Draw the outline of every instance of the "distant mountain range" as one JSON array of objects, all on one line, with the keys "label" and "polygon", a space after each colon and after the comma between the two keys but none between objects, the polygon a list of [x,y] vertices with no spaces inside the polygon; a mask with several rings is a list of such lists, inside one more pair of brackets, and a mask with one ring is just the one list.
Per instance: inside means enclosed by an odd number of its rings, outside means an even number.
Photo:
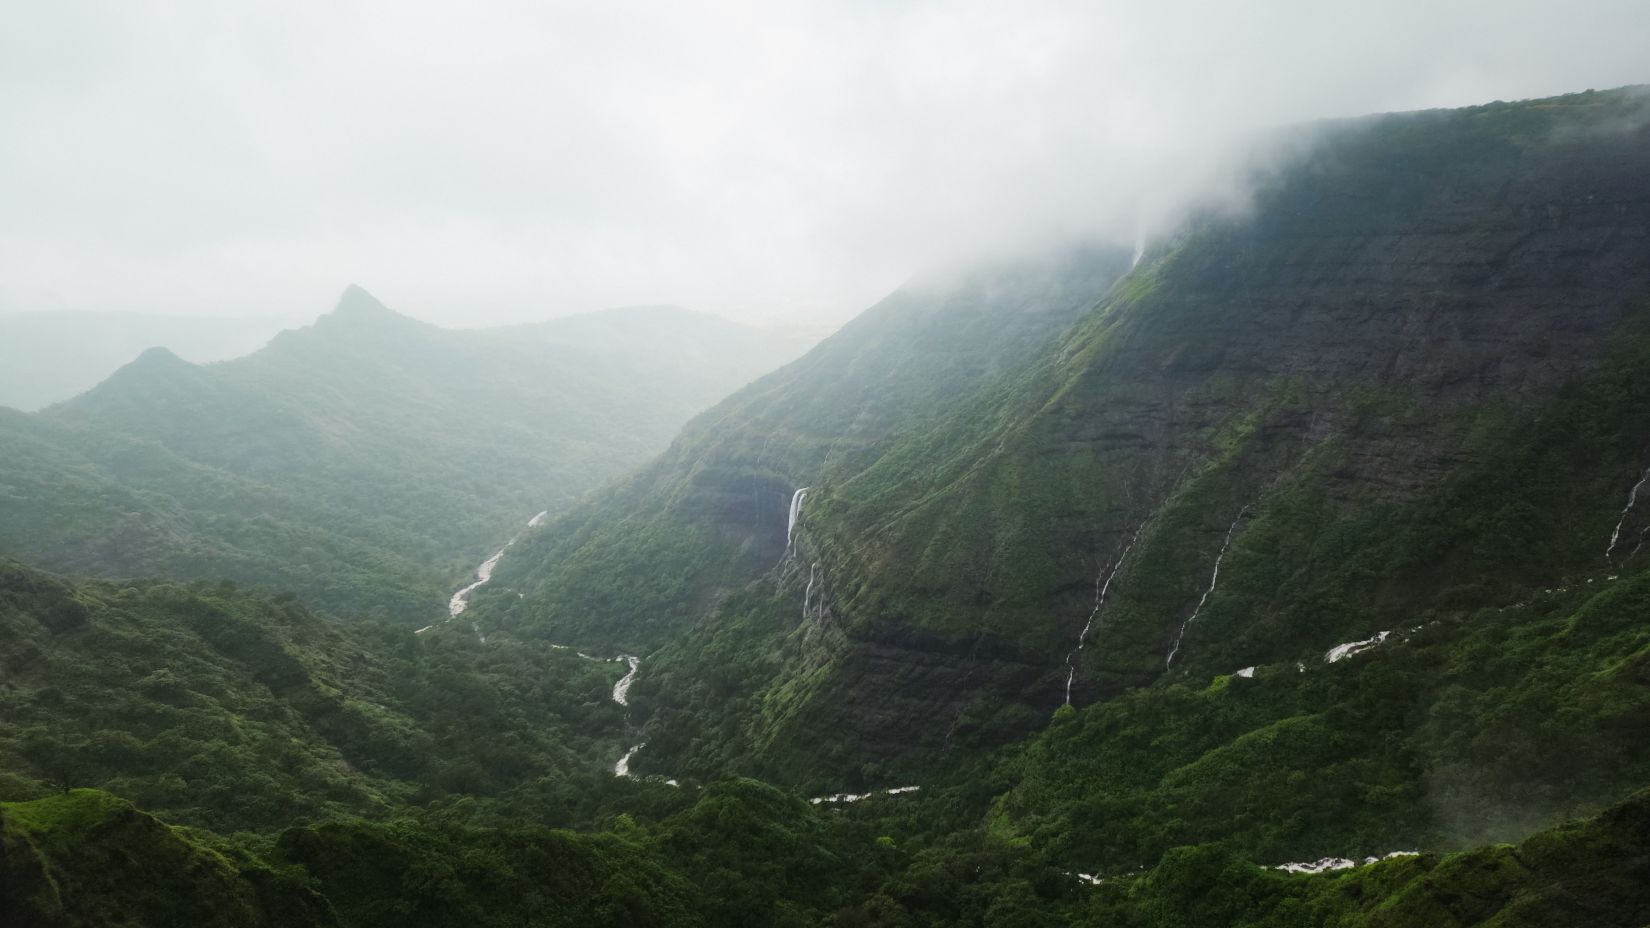
[{"label": "distant mountain range", "polygon": [[541,510],[559,511],[583,493],[645,461],[693,414],[804,348],[792,338],[772,336],[703,314],[666,307],[598,313],[508,330],[452,331],[411,320],[352,286],[334,310],[306,328],[281,332],[264,348],[236,360],[197,366],[162,348],[150,349],[87,392],[32,416],[0,409],[0,552],[42,566],[91,574],[229,578],[299,593],[326,609],[386,611],[422,625],[440,612],[448,591],[481,557]]},{"label": "distant mountain range", "polygon": [[134,313],[58,311],[0,314],[0,406],[31,412],[87,391],[148,348],[163,346],[195,364],[218,361],[247,355],[265,344],[283,326],[279,320],[155,315]]}]

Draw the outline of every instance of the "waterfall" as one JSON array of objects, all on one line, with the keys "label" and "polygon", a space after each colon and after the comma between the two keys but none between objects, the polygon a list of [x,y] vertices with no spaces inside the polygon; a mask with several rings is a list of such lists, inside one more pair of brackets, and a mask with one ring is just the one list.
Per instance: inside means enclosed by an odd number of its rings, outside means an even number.
[{"label": "waterfall", "polygon": [[815,563],[810,566],[810,573],[809,578],[805,592],[804,602],[802,608],[802,617],[805,622],[808,616],[808,608],[812,595],[818,565]]},{"label": "waterfall", "polygon": [[795,526],[798,520],[803,502],[810,487],[801,487],[794,492],[789,507],[787,523],[787,537],[786,552],[789,553],[793,544]]},{"label": "waterfall", "polygon": [[615,777],[630,777],[630,763],[632,759],[639,751],[645,747],[647,742],[642,742],[627,750],[614,766],[613,773]]},{"label": "waterfall", "polygon": [[1637,482],[1633,485],[1626,503],[1611,534],[1605,554],[1606,563],[1613,563],[1612,554],[1617,545],[1621,531],[1629,514],[1635,505],[1641,490],[1650,479],[1650,468],[1647,468]]},{"label": "waterfall", "polygon": [[815,805],[827,803],[854,803],[874,795],[899,795],[919,791],[920,786],[904,786],[861,794],[841,793],[811,798],[809,802]]},{"label": "waterfall", "polygon": [[1369,856],[1362,858],[1362,862],[1353,859],[1330,857],[1311,862],[1302,862],[1288,863],[1272,867],[1272,869],[1294,874],[1315,874],[1353,868],[1361,865],[1365,866],[1386,860],[1420,856],[1420,851],[1395,851],[1379,856]]},{"label": "waterfall", "polygon": [[1068,677],[1065,688],[1065,704],[1071,704],[1071,693],[1075,672],[1075,657],[1083,648],[1095,620],[1102,608],[1110,586],[1138,538],[1146,523],[1142,522],[1137,528],[1114,563],[1108,569],[1103,567],[1095,582],[1095,602],[1077,642],[1076,647],[1067,654]]},{"label": "waterfall", "polygon": [[451,617],[457,617],[466,611],[472,591],[491,581],[494,570],[507,549],[508,544],[492,555],[479,566],[475,575],[477,579],[453,594],[449,601],[449,612]]},{"label": "waterfall", "polygon": [[1371,649],[1383,643],[1391,635],[1390,631],[1380,631],[1373,636],[1363,640],[1345,643],[1336,646],[1325,653],[1324,661],[1331,664]]},{"label": "waterfall", "polygon": [[1221,564],[1234,535],[1236,528],[1250,507],[1245,504],[1231,524],[1216,559],[1209,584],[1191,615],[1180,626],[1165,662],[1165,671],[1169,669],[1181,646],[1185,634],[1208,601],[1217,584]]},{"label": "waterfall", "polygon": [[628,661],[629,670],[614,686],[612,693],[612,700],[622,706],[628,706],[628,693],[638,672],[640,662],[638,657],[621,653],[616,660]]},{"label": "waterfall", "polygon": [[[479,565],[475,573],[475,580],[453,594],[449,601],[449,616],[454,619],[466,611],[472,593],[478,588],[490,582],[496,567],[508,549],[522,536],[518,533],[496,552]],[[548,510],[539,513],[529,520],[526,526],[530,528],[540,526],[548,517]],[[415,634],[421,634],[431,629],[433,625],[419,629]]]}]

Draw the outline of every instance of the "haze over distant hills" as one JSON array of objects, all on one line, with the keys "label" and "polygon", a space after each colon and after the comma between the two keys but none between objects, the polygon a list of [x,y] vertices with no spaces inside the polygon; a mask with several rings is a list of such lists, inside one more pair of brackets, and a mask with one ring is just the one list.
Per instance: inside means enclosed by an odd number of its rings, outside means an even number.
[{"label": "haze over distant hills", "polygon": [[[1650,93],[1627,89],[1334,122],[1256,180],[1248,210],[1204,213],[1138,250],[1075,247],[904,287],[792,362],[759,377],[746,371],[789,350],[697,314],[651,306],[496,332],[452,332],[405,318],[353,287],[333,312],[242,359],[203,367],[152,349],[85,394],[34,415],[0,409],[0,556],[0,617],[0,895],[32,926],[225,924],[315,928],[627,926],[891,928],[1533,928],[1650,925]],[[492,551],[462,618],[415,632]]]},{"label": "haze over distant hills", "polygon": [[0,315],[0,405],[30,412],[70,398],[92,387],[148,348],[162,346],[190,362],[203,363],[243,356],[264,345],[283,325],[282,320],[156,315],[138,313],[54,311]]},{"label": "haze over distant hills", "polygon": [[281,332],[265,348],[233,361],[198,366],[163,348],[152,348],[85,393],[32,416],[0,410],[0,551],[46,567],[98,574],[228,578],[299,592],[325,608],[373,610],[423,624],[438,613],[451,584],[537,512],[559,508],[659,451],[687,418],[805,347],[789,336],[771,336],[703,314],[672,308],[594,314],[512,330],[455,332],[396,314],[358,287],[350,287],[334,310],[309,327]]}]

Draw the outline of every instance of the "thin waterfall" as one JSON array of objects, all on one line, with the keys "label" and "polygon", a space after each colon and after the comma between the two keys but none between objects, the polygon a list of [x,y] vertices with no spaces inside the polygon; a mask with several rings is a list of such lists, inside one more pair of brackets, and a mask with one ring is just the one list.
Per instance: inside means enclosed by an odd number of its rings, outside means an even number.
[{"label": "thin waterfall", "polygon": [[630,768],[631,759],[646,745],[646,741],[629,748],[614,765],[613,774],[617,777],[631,777]]},{"label": "thin waterfall", "polygon": [[1611,534],[1605,554],[1606,563],[1613,563],[1612,556],[1619,540],[1619,536],[1629,514],[1635,506],[1638,497],[1641,490],[1650,479],[1650,468],[1647,468],[1641,477],[1633,486],[1630,492],[1626,503]]},{"label": "thin waterfall", "polygon": [[622,706],[628,706],[628,693],[638,672],[640,661],[635,655],[621,654],[616,660],[628,661],[629,670],[615,685],[612,692],[612,700]]},{"label": "thin waterfall", "polygon": [[1142,522],[1137,528],[1110,569],[1104,568],[1097,574],[1095,584],[1095,602],[1075,647],[1067,655],[1068,677],[1065,687],[1065,704],[1071,704],[1071,689],[1074,681],[1075,669],[1075,657],[1083,648],[1095,620],[1102,608],[1112,582],[1116,577],[1146,523]]},{"label": "thin waterfall", "polygon": [[1239,523],[1249,510],[1249,506],[1245,505],[1230,525],[1224,541],[1216,559],[1209,584],[1191,615],[1181,624],[1165,662],[1165,670],[1169,670],[1181,646],[1185,633],[1207,603],[1217,584],[1221,564]]},{"label": "thin waterfall", "polygon": [[794,492],[789,507],[787,523],[787,533],[786,554],[791,551],[794,539],[794,530],[800,514],[801,506],[810,487],[801,487]]},{"label": "thin waterfall", "polygon": [[808,616],[808,608],[812,595],[818,565],[815,563],[810,566],[810,573],[808,582],[805,591],[804,602],[802,608],[802,617],[805,621]]}]

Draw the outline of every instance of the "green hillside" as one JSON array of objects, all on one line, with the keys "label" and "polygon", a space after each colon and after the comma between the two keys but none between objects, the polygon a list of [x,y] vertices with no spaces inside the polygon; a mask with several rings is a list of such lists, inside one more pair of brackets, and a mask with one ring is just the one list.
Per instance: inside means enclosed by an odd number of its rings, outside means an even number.
[{"label": "green hillside", "polygon": [[[171,578],[78,580],[0,560],[0,914],[21,925],[640,925],[1015,928],[1044,925],[1377,928],[1650,925],[1650,281],[1650,94],[1631,89],[1329,123],[1288,132],[1242,208],[1198,214],[1142,254],[1090,248],[909,284],[809,352],[694,417],[652,463],[603,484],[706,391],[712,352],[755,358],[745,335],[673,309],[645,308],[502,333],[448,333],[400,317],[355,291],[333,315],[237,363],[202,367],[152,352],[77,401],[31,416],[0,410],[0,546],[64,571]],[[411,633],[480,558],[520,531],[462,620]],[[618,688],[620,651],[641,657],[634,688]]]},{"label": "green hillside", "polygon": [[0,410],[0,552],[40,566],[94,575],[228,579],[301,594],[323,608],[421,624],[440,614],[448,592],[482,559],[540,511],[562,509],[583,493],[643,463],[694,413],[790,356],[791,342],[710,317],[666,308],[652,314],[686,343],[697,332],[699,348],[671,358],[625,309],[515,330],[450,331],[402,317],[353,287],[335,310],[307,328],[280,333],[267,347],[242,359],[201,367],[160,348],[148,351],[89,392],[31,417]]},{"label": "green hillside", "polygon": [[[1248,665],[1311,659],[1337,643],[1528,600],[1537,591],[1637,569],[1629,547],[1602,557],[1627,492],[1650,459],[1650,427],[1643,422],[1644,314],[1650,307],[1646,181],[1650,164],[1641,93],[1625,91],[1352,121],[1314,128],[1299,160],[1263,178],[1246,213],[1207,216],[1164,243],[1060,334],[985,377],[941,389],[951,401],[884,439],[795,473],[775,466],[763,443],[794,444],[792,424],[815,421],[819,392],[801,378],[856,329],[704,415],[643,478],[584,504],[534,539],[544,567],[512,555],[525,601],[483,600],[483,621],[658,649],[636,687],[640,702],[659,706],[642,769],[706,772],[736,768],[806,783],[911,778],[1039,729],[1070,689],[1077,706],[1176,681],[1195,686]],[[894,408],[933,394],[931,377],[888,384],[878,402]],[[704,502],[726,473],[749,473],[742,503],[717,510]],[[788,558],[783,533],[789,487],[810,485]],[[1127,547],[1101,610],[1096,590]],[[1633,511],[1625,528],[1635,540],[1650,512]],[[746,412],[759,395],[765,421]]]}]

